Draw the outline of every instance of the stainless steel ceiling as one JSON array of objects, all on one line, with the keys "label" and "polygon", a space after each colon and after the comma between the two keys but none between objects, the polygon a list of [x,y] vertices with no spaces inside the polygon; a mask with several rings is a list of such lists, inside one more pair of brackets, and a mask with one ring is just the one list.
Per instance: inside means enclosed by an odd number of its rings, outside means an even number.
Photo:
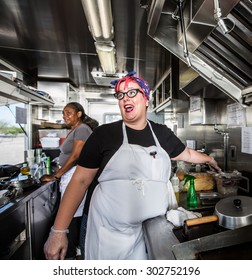
[{"label": "stainless steel ceiling", "polygon": [[[147,80],[152,88],[159,84],[164,74],[171,67],[171,53],[180,59],[180,65],[173,73],[173,77],[178,73],[179,88],[187,92],[197,91],[201,86],[205,87],[206,82],[212,84],[210,91],[219,96],[222,91],[239,102],[243,102],[243,93],[252,92],[252,0],[221,0],[221,9],[228,25],[234,23],[234,27],[230,33],[224,35],[214,21],[213,0],[184,0],[184,11],[189,52],[193,64],[191,68],[187,66],[184,56],[182,38],[179,23],[173,16],[178,0],[111,0],[114,26],[116,53],[118,72],[135,71]],[[0,59],[7,61],[23,72],[26,84],[36,87],[36,81],[57,81],[70,82],[74,87],[98,87],[90,73],[95,69],[99,69],[100,65],[94,44],[82,7],[81,0],[0,0]],[[201,77],[195,79],[195,73]]]},{"label": "stainless steel ceiling", "polygon": [[[93,87],[97,85],[91,75],[91,71],[100,68],[98,57],[95,50],[94,41],[89,30],[80,0],[0,0],[0,59],[7,61],[23,72],[27,84],[35,86],[37,80],[70,82],[75,87]],[[131,71],[135,70],[140,75],[150,82],[152,88],[169,64],[169,51],[164,48],[147,35],[147,12],[142,6],[148,1],[124,0],[112,0],[112,10],[114,22],[116,54],[118,66],[118,72]]]}]

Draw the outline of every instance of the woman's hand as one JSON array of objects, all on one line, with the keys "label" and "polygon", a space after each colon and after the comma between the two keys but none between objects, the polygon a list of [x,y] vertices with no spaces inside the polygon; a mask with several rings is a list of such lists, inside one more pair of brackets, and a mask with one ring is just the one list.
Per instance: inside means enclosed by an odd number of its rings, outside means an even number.
[{"label": "woman's hand", "polygon": [[222,172],[221,168],[219,167],[217,163],[213,157],[211,157],[211,160],[207,162],[208,165],[210,169],[214,170],[212,171]]},{"label": "woman's hand", "polygon": [[44,245],[44,252],[46,259],[51,260],[64,260],[67,251],[68,245],[67,233],[55,232],[50,232],[50,234],[45,244]]},{"label": "woman's hand", "polygon": [[56,181],[56,179],[53,175],[49,175],[45,174],[41,176],[40,179],[41,182],[47,182]]}]

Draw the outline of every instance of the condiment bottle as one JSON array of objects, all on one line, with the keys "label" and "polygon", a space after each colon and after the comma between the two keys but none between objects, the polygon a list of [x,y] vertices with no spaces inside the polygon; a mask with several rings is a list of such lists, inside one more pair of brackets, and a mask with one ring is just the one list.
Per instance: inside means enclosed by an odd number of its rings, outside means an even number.
[{"label": "condiment bottle", "polygon": [[193,208],[198,206],[197,194],[195,188],[194,181],[195,177],[191,175],[187,174],[185,177],[185,181],[184,186],[189,180],[190,184],[187,193],[186,201],[189,208]]},{"label": "condiment bottle", "polygon": [[50,174],[51,172],[51,162],[50,157],[46,157],[45,166],[46,164],[46,170],[47,174]]},{"label": "condiment bottle", "polygon": [[173,176],[171,179],[171,183],[173,187],[175,194],[177,202],[179,202],[179,186],[180,182],[178,177],[177,176],[175,172]]},{"label": "condiment bottle", "polygon": [[29,175],[30,173],[30,169],[27,163],[24,163],[20,170],[21,174],[24,175]]}]

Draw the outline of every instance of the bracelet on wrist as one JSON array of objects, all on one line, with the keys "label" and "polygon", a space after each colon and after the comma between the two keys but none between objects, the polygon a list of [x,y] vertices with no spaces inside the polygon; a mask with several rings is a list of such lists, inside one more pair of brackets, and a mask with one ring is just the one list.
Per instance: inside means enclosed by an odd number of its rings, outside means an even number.
[{"label": "bracelet on wrist", "polygon": [[51,232],[56,233],[64,233],[68,234],[69,233],[69,229],[58,230],[53,228],[52,226],[51,228]]},{"label": "bracelet on wrist", "polygon": [[57,177],[55,174],[54,179],[55,177],[56,181],[59,181],[60,179],[60,177]]}]

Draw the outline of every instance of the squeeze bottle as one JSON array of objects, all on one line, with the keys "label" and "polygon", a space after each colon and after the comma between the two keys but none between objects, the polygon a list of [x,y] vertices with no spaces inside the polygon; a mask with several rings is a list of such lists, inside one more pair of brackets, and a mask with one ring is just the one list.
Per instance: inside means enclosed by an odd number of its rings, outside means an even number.
[{"label": "squeeze bottle", "polygon": [[177,202],[179,202],[179,183],[180,183],[179,179],[176,174],[175,172],[173,176],[171,179],[171,183],[173,187],[175,194]]},{"label": "squeeze bottle", "polygon": [[195,177],[191,175],[187,174],[186,176],[185,174],[185,179],[184,186],[189,180],[190,184],[187,193],[186,199],[187,205],[189,208],[193,208],[198,206],[197,194],[196,194],[194,182]]}]

